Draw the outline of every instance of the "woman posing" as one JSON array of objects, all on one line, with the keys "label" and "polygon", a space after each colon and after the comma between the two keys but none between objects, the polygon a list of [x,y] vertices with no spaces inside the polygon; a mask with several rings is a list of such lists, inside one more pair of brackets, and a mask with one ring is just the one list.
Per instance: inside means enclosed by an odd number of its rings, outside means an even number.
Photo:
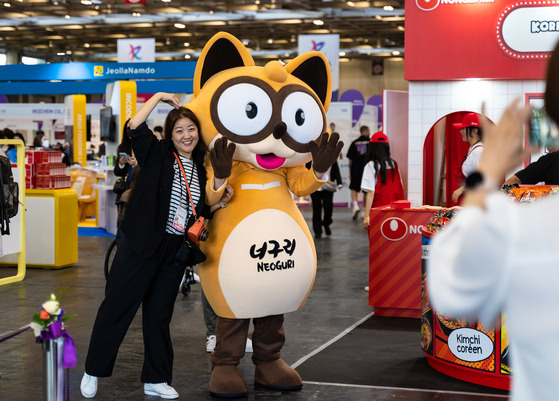
[{"label": "woman posing", "polygon": [[[196,215],[207,215],[209,210],[204,204],[206,175],[203,163],[206,151],[203,141],[199,140],[199,122],[191,111],[180,106],[175,94],[157,93],[145,103],[129,121],[124,133],[131,137],[133,151],[140,168],[138,179],[122,223],[123,236],[114,259],[106,287],[105,298],[100,307],[93,328],[81,386],[82,396],[93,399],[97,391],[98,377],[111,376],[119,347],[141,303],[144,344],[144,359],[141,377],[145,394],[168,399],[178,398],[178,393],[170,386],[172,379],[173,351],[169,327],[178,290],[185,268],[185,263],[178,262],[176,258],[178,251],[185,242],[185,234],[195,220],[191,204],[195,205]],[[174,107],[166,117],[163,140],[159,141],[146,124],[147,119],[160,100]]]}]

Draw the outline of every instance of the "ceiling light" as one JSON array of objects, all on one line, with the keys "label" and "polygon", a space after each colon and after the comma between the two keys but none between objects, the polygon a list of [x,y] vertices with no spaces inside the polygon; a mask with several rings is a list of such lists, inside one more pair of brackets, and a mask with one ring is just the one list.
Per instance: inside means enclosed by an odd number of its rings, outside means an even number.
[{"label": "ceiling light", "polygon": [[64,52],[58,52],[57,55],[60,56],[64,56],[67,54]]},{"label": "ceiling light", "polygon": [[267,41],[268,44],[272,44],[274,41],[274,39],[273,38],[269,38]]},{"label": "ceiling light", "polygon": [[183,57],[186,59],[190,59],[191,57],[191,55],[189,54],[187,54]]},{"label": "ceiling light", "polygon": [[400,55],[400,51],[396,50],[392,52],[392,55],[396,56]]},{"label": "ceiling light", "polygon": [[260,4],[260,0],[255,0],[255,5],[259,5]]},{"label": "ceiling light", "polygon": [[398,26],[397,28],[399,31],[403,31],[406,29],[402,26]]},{"label": "ceiling light", "polygon": [[351,7],[355,7],[355,3],[352,1],[347,1],[346,4]]},{"label": "ceiling light", "polygon": [[342,57],[343,57],[347,54],[345,52],[341,51],[340,53],[339,51],[339,56]]},{"label": "ceiling light", "polygon": [[5,7],[11,7],[11,4],[6,2],[4,4]]},{"label": "ceiling light", "polygon": [[188,42],[184,42],[184,46],[187,47],[191,46],[190,45],[190,43]]},{"label": "ceiling light", "polygon": [[380,15],[376,15],[375,18],[375,19],[380,20],[382,20],[382,17]]},{"label": "ceiling light", "polygon": [[137,12],[133,12],[132,15],[134,17],[140,17],[141,15],[141,13]]},{"label": "ceiling light", "polygon": [[162,0],[162,2],[168,3],[172,1],[170,0]]},{"label": "ceiling light", "polygon": [[88,43],[84,43],[84,47],[89,48],[90,46],[90,44]]},{"label": "ceiling light", "polygon": [[324,25],[324,21],[320,20],[316,19],[318,20],[314,20],[313,23],[314,25],[318,25],[319,26]]},{"label": "ceiling light", "polygon": [[92,1],[90,0],[81,0],[81,4],[86,5],[91,5],[92,3]]},{"label": "ceiling light", "polygon": [[213,9],[212,11],[211,9],[209,12],[210,15],[213,15],[214,13]]},{"label": "ceiling light", "polygon": [[66,55],[71,55],[72,53],[72,51],[71,50],[67,50],[66,53]]},{"label": "ceiling light", "polygon": [[71,16],[67,14],[67,16],[66,14],[64,18],[66,19],[70,19],[71,17]]},{"label": "ceiling light", "polygon": [[389,5],[386,6],[385,7],[384,5],[383,10],[388,11],[393,11],[394,9],[394,7]]},{"label": "ceiling light", "polygon": [[182,23],[174,23],[174,27],[179,29],[183,29],[186,28],[186,25]]}]

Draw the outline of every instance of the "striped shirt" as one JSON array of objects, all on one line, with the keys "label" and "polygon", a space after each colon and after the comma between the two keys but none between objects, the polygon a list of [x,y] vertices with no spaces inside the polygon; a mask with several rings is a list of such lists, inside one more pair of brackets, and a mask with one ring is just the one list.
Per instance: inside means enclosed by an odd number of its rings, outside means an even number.
[{"label": "striped shirt", "polygon": [[[174,172],[168,218],[166,229],[167,233],[180,235],[184,234],[173,225],[173,221],[175,217],[179,205],[187,211],[186,220],[181,224],[186,224],[186,223],[192,214],[192,208],[182,173],[180,168],[176,159],[173,162]],[[179,157],[182,163],[190,189],[194,205],[198,204],[201,194],[201,190],[196,167],[195,166],[193,161],[184,157],[179,155]]]}]

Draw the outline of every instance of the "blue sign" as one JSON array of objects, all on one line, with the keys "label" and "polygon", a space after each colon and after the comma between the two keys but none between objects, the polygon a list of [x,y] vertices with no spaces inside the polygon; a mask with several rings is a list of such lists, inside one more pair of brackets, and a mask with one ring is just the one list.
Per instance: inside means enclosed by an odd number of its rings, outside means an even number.
[{"label": "blue sign", "polygon": [[122,80],[149,79],[193,79],[196,61],[178,61],[176,62],[142,63],[67,63],[28,65],[17,64],[0,66],[0,81],[34,81],[69,80],[73,81],[86,80],[109,80],[113,81]]}]

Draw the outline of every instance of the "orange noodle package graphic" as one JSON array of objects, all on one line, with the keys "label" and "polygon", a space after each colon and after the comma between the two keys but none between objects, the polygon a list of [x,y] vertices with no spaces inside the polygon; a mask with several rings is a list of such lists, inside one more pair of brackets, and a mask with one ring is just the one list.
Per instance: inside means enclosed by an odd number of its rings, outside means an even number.
[{"label": "orange noodle package graphic", "polygon": [[442,209],[435,213],[423,231],[422,246],[422,307],[421,330],[421,348],[427,356],[429,364],[438,371],[459,379],[487,386],[503,389],[508,389],[510,385],[509,378],[511,372],[508,355],[508,339],[504,315],[500,322],[496,322],[495,328],[487,328],[477,321],[471,321],[445,315],[432,309],[430,302],[426,266],[427,261],[430,257],[430,243],[433,236],[450,222],[459,209]]}]

